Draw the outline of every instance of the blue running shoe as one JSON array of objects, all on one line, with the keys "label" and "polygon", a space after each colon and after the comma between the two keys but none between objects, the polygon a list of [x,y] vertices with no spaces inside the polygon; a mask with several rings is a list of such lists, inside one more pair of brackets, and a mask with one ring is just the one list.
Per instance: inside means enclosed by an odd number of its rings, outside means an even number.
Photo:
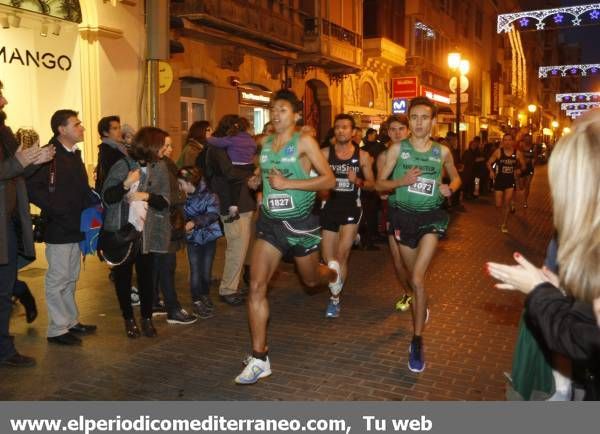
[{"label": "blue running shoe", "polygon": [[425,367],[425,363],[423,354],[422,341],[421,339],[413,339],[410,345],[409,350],[409,354],[408,367],[411,372],[419,373],[424,371]]},{"label": "blue running shoe", "polygon": [[339,317],[340,311],[340,303],[339,299],[337,300],[330,298],[326,311],[326,318],[335,318]]}]

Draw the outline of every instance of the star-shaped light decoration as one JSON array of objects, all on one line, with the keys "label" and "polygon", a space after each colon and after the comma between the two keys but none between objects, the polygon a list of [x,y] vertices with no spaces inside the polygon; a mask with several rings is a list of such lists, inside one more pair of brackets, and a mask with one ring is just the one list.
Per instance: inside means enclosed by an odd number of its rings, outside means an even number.
[{"label": "star-shaped light decoration", "polygon": [[577,73],[577,69],[575,68],[573,68],[570,70],[571,74],[575,74]]},{"label": "star-shaped light decoration", "polygon": [[541,21],[539,21],[536,25],[536,29],[539,30],[543,30],[545,26],[545,23]]},{"label": "star-shaped light decoration", "polygon": [[590,71],[593,75],[594,74],[598,72],[598,68],[594,67],[590,69]]},{"label": "star-shaped light decoration", "polygon": [[553,18],[554,22],[557,24],[561,24],[563,22],[564,16],[561,14],[556,14]]},{"label": "star-shaped light decoration", "polygon": [[525,17],[519,20],[519,25],[522,27],[527,27],[529,23],[529,19]]},{"label": "star-shaped light decoration", "polygon": [[590,12],[590,19],[594,20],[598,20],[596,19],[600,18],[600,11],[598,10],[594,10]]},{"label": "star-shaped light decoration", "polygon": [[558,74],[558,70],[556,69],[554,69],[551,71],[552,75],[556,75]]},{"label": "star-shaped light decoration", "polygon": [[572,24],[575,26],[579,26],[581,23],[581,18],[577,17],[573,19]]}]

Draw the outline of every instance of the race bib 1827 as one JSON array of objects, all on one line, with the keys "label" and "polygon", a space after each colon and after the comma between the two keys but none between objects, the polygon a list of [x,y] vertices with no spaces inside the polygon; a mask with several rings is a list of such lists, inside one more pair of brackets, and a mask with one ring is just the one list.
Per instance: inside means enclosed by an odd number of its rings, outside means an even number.
[{"label": "race bib 1827", "polygon": [[267,199],[268,209],[273,212],[277,212],[286,211],[294,209],[294,205],[292,197],[289,195],[284,193],[282,194],[270,194]]},{"label": "race bib 1827", "polygon": [[424,177],[418,177],[416,182],[408,187],[408,191],[412,193],[429,196],[433,196],[434,194],[436,181],[432,179],[422,178]]}]

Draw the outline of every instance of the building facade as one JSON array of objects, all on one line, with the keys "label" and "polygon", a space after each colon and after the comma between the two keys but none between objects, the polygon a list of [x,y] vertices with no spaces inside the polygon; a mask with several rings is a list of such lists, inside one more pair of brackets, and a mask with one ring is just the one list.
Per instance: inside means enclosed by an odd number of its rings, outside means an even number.
[{"label": "building facade", "polygon": [[57,109],[70,108],[78,111],[86,129],[84,142],[81,146],[84,160],[90,171],[96,164],[99,139],[95,126],[102,116],[120,114],[123,121],[137,127],[145,120],[141,107],[144,88],[144,53],[145,47],[144,2],[136,0],[107,1],[93,0],[15,3],[8,0],[0,0],[0,16],[5,23],[0,30],[0,79],[5,85],[4,92],[9,102],[5,110],[8,117],[7,122],[14,130],[23,127],[36,129],[44,144],[51,138],[50,117]]},{"label": "building facade", "polygon": [[343,110],[343,78],[360,70],[362,63],[362,0],[307,1],[295,0],[281,1],[259,0],[236,1],[230,0],[211,0],[187,1],[171,2],[171,38],[184,48],[178,53],[172,53],[169,63],[173,71],[172,85],[160,98],[160,124],[170,132],[177,149],[181,145],[192,122],[206,119],[214,126],[223,115],[231,113],[245,116],[250,122],[255,133],[260,133],[269,118],[269,98],[272,93],[284,87],[292,90],[304,101],[303,122],[313,126],[320,137],[324,137],[332,122],[332,117]]}]

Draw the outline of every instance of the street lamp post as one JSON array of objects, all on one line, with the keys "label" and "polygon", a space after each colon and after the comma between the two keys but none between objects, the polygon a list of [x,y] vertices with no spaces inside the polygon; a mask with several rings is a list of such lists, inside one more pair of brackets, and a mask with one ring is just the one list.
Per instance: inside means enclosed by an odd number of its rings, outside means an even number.
[{"label": "street lamp post", "polygon": [[537,111],[537,106],[534,104],[529,104],[528,106],[528,110],[530,114],[529,117],[529,133],[532,137],[531,137],[533,142],[533,114]]},{"label": "street lamp post", "polygon": [[452,52],[448,54],[448,64],[451,71],[455,73],[456,81],[456,125],[457,149],[462,152],[461,143],[460,122],[461,118],[461,76],[467,74],[469,70],[469,61],[461,58],[461,54],[458,52]]},{"label": "street lamp post", "polygon": [[557,133],[559,125],[559,122],[555,120],[553,120],[551,124],[551,125],[553,129],[553,143],[555,144],[557,140]]}]

